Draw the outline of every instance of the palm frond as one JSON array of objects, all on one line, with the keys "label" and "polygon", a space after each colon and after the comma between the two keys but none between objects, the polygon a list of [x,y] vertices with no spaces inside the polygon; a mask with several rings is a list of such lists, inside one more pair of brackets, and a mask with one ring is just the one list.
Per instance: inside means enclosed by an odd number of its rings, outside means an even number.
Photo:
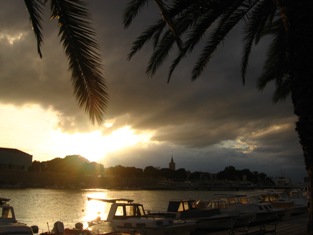
[{"label": "palm frond", "polygon": [[168,55],[173,46],[173,45],[175,42],[175,37],[173,37],[172,33],[169,29],[165,34],[162,39],[154,50],[152,55],[149,61],[146,71],[146,73],[150,75],[151,76],[153,76],[156,71],[160,65],[161,65]]},{"label": "palm frond", "polygon": [[208,31],[211,27],[214,22],[219,18],[223,10],[222,7],[216,6],[212,6],[212,9],[211,7],[205,12],[198,14],[197,18],[192,19],[196,22],[193,26],[193,30],[187,35],[186,40],[185,47],[187,47],[190,53],[194,48],[197,45],[200,40]]},{"label": "palm frond", "polygon": [[[153,76],[155,72],[166,59],[173,45],[173,41],[178,37],[185,40],[179,52],[172,62],[169,70],[168,81],[169,81],[175,69],[187,53],[191,53],[201,40],[207,36],[204,47],[192,71],[192,81],[198,78],[210,60],[212,55],[227,36],[231,30],[243,21],[247,25],[244,32],[244,47],[241,70],[243,83],[245,82],[245,75],[247,70],[249,58],[252,49],[253,43],[258,43],[262,37],[271,33],[267,30],[272,28],[273,21],[278,18],[276,2],[271,0],[195,0],[175,0],[166,2],[168,5],[165,4],[165,0],[154,0],[161,12],[163,19],[169,27],[169,31],[163,33],[164,27],[158,27],[155,25],[146,30],[135,42],[129,58],[139,51],[139,49],[153,37],[153,51],[148,64],[146,72]],[[270,66],[269,63],[265,66]]]},{"label": "palm frond", "polygon": [[175,58],[170,67],[167,81],[169,84],[172,75],[174,71],[180,62],[183,57],[184,57],[186,53],[186,49],[184,49],[180,51],[179,55]]},{"label": "palm frond", "polygon": [[[168,82],[169,82],[174,71],[180,62],[182,58],[184,58],[187,52],[192,52],[194,48],[194,47],[205,34],[206,34],[207,30],[212,24],[218,18],[219,14],[217,11],[205,10],[207,11],[199,13],[201,12],[193,11],[197,9],[190,9],[183,14],[182,14],[178,22],[185,22],[185,26],[183,28],[182,26],[183,30],[184,31],[193,24],[194,24],[192,32],[190,32],[187,36],[186,41],[184,45],[184,48],[180,51],[178,55],[173,61],[170,68],[168,76]],[[193,12],[195,15],[191,16]],[[188,14],[189,18],[186,17]],[[189,19],[190,20],[183,20],[185,19]]]},{"label": "palm frond", "polygon": [[273,101],[276,102],[280,100],[284,100],[290,93],[291,83],[289,72],[290,64],[288,54],[288,50],[286,38],[286,34],[284,22],[280,19],[273,24],[273,28],[268,32],[273,35],[273,39],[268,51],[267,55],[267,59],[264,65],[262,75],[258,79],[258,89],[263,90],[270,81],[275,81],[276,88],[275,92],[273,96]]},{"label": "palm frond", "polygon": [[97,121],[99,124],[103,122],[105,109],[106,109],[108,98],[107,88],[103,76],[101,68],[101,59],[99,53],[99,47],[95,39],[95,33],[89,21],[90,17],[86,9],[86,5],[81,0],[51,0],[51,5],[52,19],[57,18],[59,25],[59,34],[69,61],[69,66],[72,73],[72,80],[74,87],[74,92],[80,107],[84,109],[89,115],[92,122]]},{"label": "palm frond", "polygon": [[44,5],[44,4],[42,1],[38,0],[24,0],[26,6],[30,16],[30,20],[32,24],[33,29],[37,42],[37,52],[42,59],[41,46],[43,42],[42,27],[41,23],[42,19],[42,9]]},{"label": "palm frond", "polygon": [[236,8],[231,5],[230,5],[228,10],[224,10],[225,13],[221,15],[221,18],[219,23],[214,31],[213,31],[211,36],[207,42],[194,67],[192,73],[192,80],[194,80],[198,78],[201,74],[206,65],[210,60],[211,56],[215,50],[216,50],[218,45],[225,39],[228,34],[238,23],[247,13],[247,11],[251,8],[244,9],[240,9]]},{"label": "palm frond", "polygon": [[[165,24],[163,20],[157,20],[159,21],[155,24],[151,26],[146,30],[134,41],[130,52],[128,55],[128,59],[130,59],[152,38],[155,33],[161,33],[162,30],[165,26]],[[158,36],[159,38],[159,35]]]},{"label": "palm frond", "polygon": [[168,25],[171,31],[174,35],[177,45],[180,50],[182,49],[182,41],[177,30],[174,22],[172,18],[168,12],[168,11],[165,4],[164,4],[162,0],[154,0],[159,8],[162,16],[163,16],[164,20]]},{"label": "palm frond", "polygon": [[165,24],[162,20],[162,22],[163,26],[158,28],[159,29],[154,30],[153,42],[153,46],[154,48],[157,47],[158,44],[160,40],[160,38],[162,34],[165,27],[164,28]]},{"label": "palm frond", "polygon": [[125,28],[129,27],[129,26],[137,15],[138,15],[141,9],[147,4],[149,0],[134,0],[130,1],[124,11],[123,16],[123,20],[124,26]]},{"label": "palm frond", "polygon": [[[173,43],[176,41],[176,37],[169,28],[164,34],[161,40],[159,40],[160,34],[159,32],[156,32],[157,40],[155,40],[153,53],[150,59],[146,72],[151,76],[153,76],[157,68],[164,62],[172,48]],[[191,26],[194,22],[197,17],[201,16],[201,14],[197,14],[194,10],[195,10],[193,5],[189,5],[192,7],[186,10],[182,11],[175,9],[170,9],[170,14],[175,15],[177,21],[176,26],[177,33],[180,35],[186,32]],[[180,60],[180,58],[183,58],[188,48],[184,46],[184,48],[180,48],[179,52],[180,54],[176,60],[173,63],[170,70],[168,80],[169,81],[172,73]]]},{"label": "palm frond", "polygon": [[242,64],[241,69],[242,81],[244,85],[245,83],[245,76],[248,65],[249,58],[251,51],[253,43],[253,41],[257,40],[261,37],[259,36],[264,28],[269,16],[271,16],[267,13],[270,13],[272,8],[275,6],[272,1],[261,1],[260,3],[256,5],[248,18],[248,21],[244,30],[243,47],[244,49],[242,59]]},{"label": "palm frond", "polygon": [[274,103],[279,102],[277,101],[282,101],[286,100],[289,95],[290,95],[291,91],[291,78],[288,76],[284,78],[286,79],[281,80],[281,81],[278,87],[277,85],[273,95],[272,99]]},{"label": "palm frond", "polygon": [[259,27],[259,29],[256,34],[255,40],[255,44],[258,44],[262,37],[269,33],[266,31],[272,27],[272,23],[276,20],[277,16],[277,6],[271,1],[264,0],[264,2],[267,2],[272,3],[272,8],[270,8],[269,7],[268,12],[264,13],[266,16],[265,18],[266,22],[264,22],[264,24]]}]

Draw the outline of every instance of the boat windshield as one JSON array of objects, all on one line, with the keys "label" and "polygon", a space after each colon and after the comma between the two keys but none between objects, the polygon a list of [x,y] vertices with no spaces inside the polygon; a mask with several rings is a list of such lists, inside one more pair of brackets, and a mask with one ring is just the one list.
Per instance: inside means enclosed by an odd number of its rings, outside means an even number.
[{"label": "boat windshield", "polygon": [[207,207],[212,209],[216,209],[216,208],[220,209],[224,209],[228,207],[227,206],[226,202],[221,200],[222,201],[211,201],[208,205]]},{"label": "boat windshield", "polygon": [[145,216],[145,212],[144,211],[143,206],[139,205],[128,204],[126,205],[121,205],[117,206],[115,213],[115,218],[136,217],[140,217]]},{"label": "boat windshield", "polygon": [[13,215],[12,210],[10,207],[1,207],[0,210],[1,219],[13,219]]},{"label": "boat windshield", "polygon": [[179,207],[177,211],[180,212],[190,210],[196,208],[196,205],[195,201],[181,201],[179,205]]},{"label": "boat windshield", "polygon": [[126,216],[130,216],[131,217],[135,216],[136,217],[140,217],[145,215],[144,212],[143,207],[141,206],[126,205],[125,210],[126,208]]}]

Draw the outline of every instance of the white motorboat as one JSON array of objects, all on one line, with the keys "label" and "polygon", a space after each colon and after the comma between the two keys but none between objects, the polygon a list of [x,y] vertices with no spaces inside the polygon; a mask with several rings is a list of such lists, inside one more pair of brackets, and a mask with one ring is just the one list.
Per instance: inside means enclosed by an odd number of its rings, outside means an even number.
[{"label": "white motorboat", "polygon": [[38,228],[39,227],[35,226],[30,227],[23,223],[18,222],[16,219],[15,215],[14,208],[10,205],[8,203],[10,199],[4,198],[0,198],[0,235],[6,235],[10,234],[21,235],[31,235],[35,233],[33,232],[38,232]]},{"label": "white motorboat", "polygon": [[300,197],[300,196],[296,198],[289,195],[285,192],[275,191],[271,192],[269,192],[260,194],[259,197],[260,202],[266,202],[271,203],[271,205],[275,208],[279,208],[284,209],[287,216],[306,213],[307,211],[307,199],[304,197]]},{"label": "white motorboat", "polygon": [[246,204],[245,209],[246,211],[255,213],[256,215],[255,220],[253,220],[250,224],[251,226],[256,225],[260,225],[269,223],[273,223],[277,222],[280,218],[280,214],[282,213],[282,210],[273,208],[271,204],[267,203],[248,203],[250,204]]},{"label": "white motorboat", "polygon": [[8,235],[12,234],[17,235],[33,235],[33,230],[29,227],[25,225],[19,224],[17,225],[10,224],[6,225],[0,225],[0,235]]},{"label": "white motorboat", "polygon": [[107,203],[111,203],[107,214],[107,218],[94,220],[89,223],[89,228],[93,234],[120,233],[134,234],[157,235],[189,235],[194,229],[195,221],[177,220],[166,218],[152,218],[147,216],[144,209],[143,205],[138,203],[134,203],[133,200],[125,199],[104,199],[88,198],[88,200],[96,200],[101,201]]},{"label": "white motorboat", "polygon": [[198,204],[203,205],[208,208],[214,209],[216,208],[220,209],[222,213],[225,213],[234,215],[235,223],[234,227],[246,227],[250,225],[256,218],[256,213],[245,209],[246,205],[237,203],[238,204],[230,204],[226,201],[221,199],[212,199],[214,200],[210,200],[206,203],[199,201]]},{"label": "white motorboat", "polygon": [[216,208],[212,209],[208,208],[198,208],[194,199],[181,199],[177,200],[173,200],[169,201],[167,211],[163,213],[152,213],[148,216],[165,217],[186,220],[197,220],[196,227],[197,231],[201,230],[202,231],[209,232],[223,230],[230,230],[234,228],[235,222],[235,215],[228,213],[222,213],[220,209]]},{"label": "white motorboat", "polygon": [[308,193],[307,191],[299,190],[296,189],[294,190],[289,191],[288,195],[289,199],[293,201],[294,203],[291,214],[292,215],[304,214],[308,212]]},{"label": "white motorboat", "polygon": [[254,197],[250,197],[246,195],[219,195],[220,199],[221,200],[226,202],[227,206],[227,207],[232,208],[239,211],[243,214],[248,213],[246,214],[251,214],[251,213],[255,215],[254,219],[249,222],[248,226],[276,222],[281,217],[284,212],[284,210],[283,209],[275,208],[269,203],[264,203],[266,202],[261,203],[256,199]]}]

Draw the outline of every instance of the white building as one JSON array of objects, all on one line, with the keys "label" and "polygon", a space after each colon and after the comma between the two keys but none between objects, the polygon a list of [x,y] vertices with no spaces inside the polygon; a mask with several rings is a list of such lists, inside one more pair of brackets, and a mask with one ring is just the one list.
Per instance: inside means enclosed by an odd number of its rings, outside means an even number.
[{"label": "white building", "polygon": [[276,186],[285,186],[290,185],[291,181],[290,178],[286,177],[277,177],[274,179],[273,180]]}]

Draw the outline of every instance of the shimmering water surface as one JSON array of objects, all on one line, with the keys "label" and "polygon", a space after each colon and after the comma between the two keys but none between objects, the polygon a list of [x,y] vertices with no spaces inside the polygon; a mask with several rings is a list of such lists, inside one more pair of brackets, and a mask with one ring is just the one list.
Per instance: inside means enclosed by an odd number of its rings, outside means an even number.
[{"label": "shimmering water surface", "polygon": [[[0,197],[10,198],[10,204],[14,207],[17,219],[21,222],[27,223],[27,225],[38,225],[41,233],[52,229],[54,222],[58,221],[62,221],[66,227],[74,227],[75,223],[79,222],[85,223],[95,218],[99,215],[105,218],[105,203],[97,201],[88,201],[86,197],[107,198],[127,198],[143,204],[146,210],[163,211],[167,209],[167,204],[170,199],[180,199],[184,198],[203,199],[207,199],[218,193],[235,193],[233,192],[202,191],[152,190],[116,190],[94,189],[6,189],[0,189]],[[236,192],[242,194],[247,192]],[[248,192],[250,194],[254,192]]]}]

